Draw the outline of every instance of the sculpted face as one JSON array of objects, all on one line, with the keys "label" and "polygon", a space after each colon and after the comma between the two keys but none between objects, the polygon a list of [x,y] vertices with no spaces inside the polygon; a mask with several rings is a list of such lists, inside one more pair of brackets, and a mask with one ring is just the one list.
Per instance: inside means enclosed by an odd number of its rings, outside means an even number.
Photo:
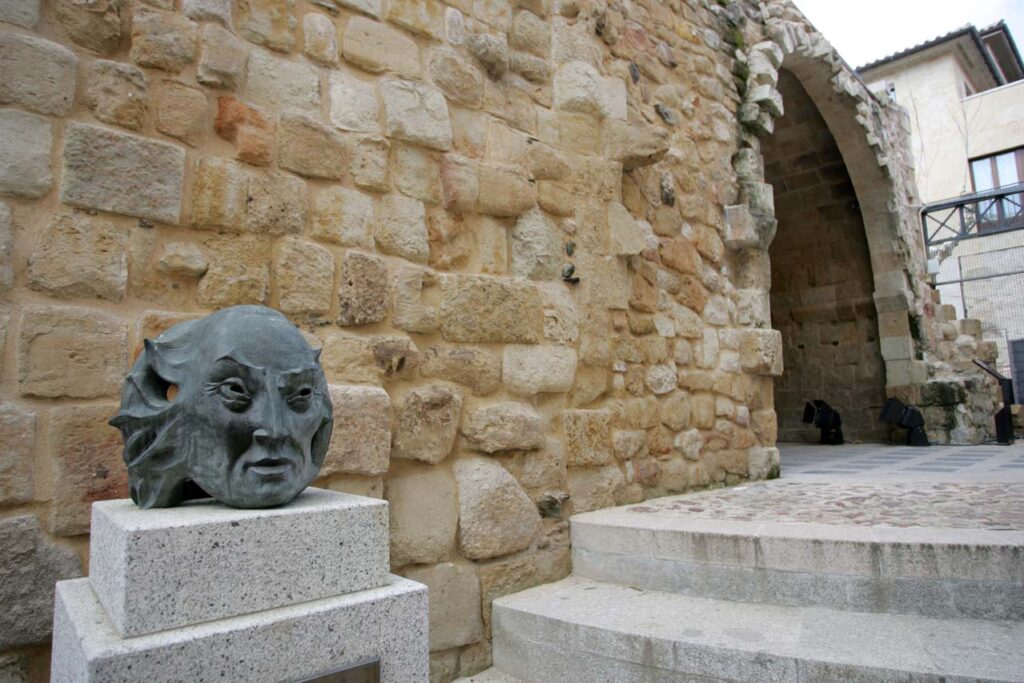
[{"label": "sculpted face", "polygon": [[[277,506],[291,501],[314,480],[324,460],[332,426],[332,411],[324,377],[316,355],[290,321],[271,309],[250,306],[225,309],[202,320],[178,325],[148,345],[126,381],[122,397],[122,412],[111,422],[123,431],[133,499],[142,507],[172,506],[186,499],[206,495],[232,506],[249,508]],[[163,402],[163,409],[149,415],[139,408],[153,402],[154,395]],[[168,385],[177,386],[177,394],[168,399]]]}]

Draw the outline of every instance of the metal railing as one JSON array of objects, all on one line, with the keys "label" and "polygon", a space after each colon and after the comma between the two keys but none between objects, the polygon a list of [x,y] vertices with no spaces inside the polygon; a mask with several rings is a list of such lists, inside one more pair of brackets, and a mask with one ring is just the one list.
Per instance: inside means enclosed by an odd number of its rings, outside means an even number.
[{"label": "metal railing", "polygon": [[1024,227],[1024,182],[1014,185],[967,195],[926,205],[922,210],[921,218],[926,245],[930,247],[950,242],[974,238]]}]

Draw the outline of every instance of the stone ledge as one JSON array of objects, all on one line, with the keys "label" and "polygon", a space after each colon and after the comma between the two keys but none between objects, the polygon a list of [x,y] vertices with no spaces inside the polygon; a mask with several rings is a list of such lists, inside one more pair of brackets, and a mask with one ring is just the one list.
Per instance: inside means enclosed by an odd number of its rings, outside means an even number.
[{"label": "stone ledge", "polygon": [[310,488],[287,507],[263,510],[233,509],[208,500],[168,509],[140,510],[129,499],[94,503],[89,580],[115,629],[126,638],[383,586],[389,570],[387,504],[383,501]]}]

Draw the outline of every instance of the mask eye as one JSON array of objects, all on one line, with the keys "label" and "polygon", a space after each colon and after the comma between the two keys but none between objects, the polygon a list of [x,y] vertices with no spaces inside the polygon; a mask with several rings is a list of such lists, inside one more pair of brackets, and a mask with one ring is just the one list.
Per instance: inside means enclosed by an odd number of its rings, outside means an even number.
[{"label": "mask eye", "polygon": [[236,410],[243,410],[249,405],[251,398],[249,391],[243,382],[236,378],[230,378],[220,383],[217,389],[218,393],[227,405],[229,409]]},{"label": "mask eye", "polygon": [[290,408],[297,412],[304,412],[309,406],[312,400],[313,394],[312,388],[308,386],[303,386],[298,388],[288,396],[287,401]]}]

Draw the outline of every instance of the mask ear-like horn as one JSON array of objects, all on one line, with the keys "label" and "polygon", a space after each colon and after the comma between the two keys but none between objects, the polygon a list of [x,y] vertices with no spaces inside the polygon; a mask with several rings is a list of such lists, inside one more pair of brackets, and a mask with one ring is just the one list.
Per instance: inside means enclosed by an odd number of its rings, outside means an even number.
[{"label": "mask ear-like horn", "polygon": [[319,363],[322,351],[322,348],[316,348],[318,349],[313,349],[313,353],[314,359],[317,363]]}]

